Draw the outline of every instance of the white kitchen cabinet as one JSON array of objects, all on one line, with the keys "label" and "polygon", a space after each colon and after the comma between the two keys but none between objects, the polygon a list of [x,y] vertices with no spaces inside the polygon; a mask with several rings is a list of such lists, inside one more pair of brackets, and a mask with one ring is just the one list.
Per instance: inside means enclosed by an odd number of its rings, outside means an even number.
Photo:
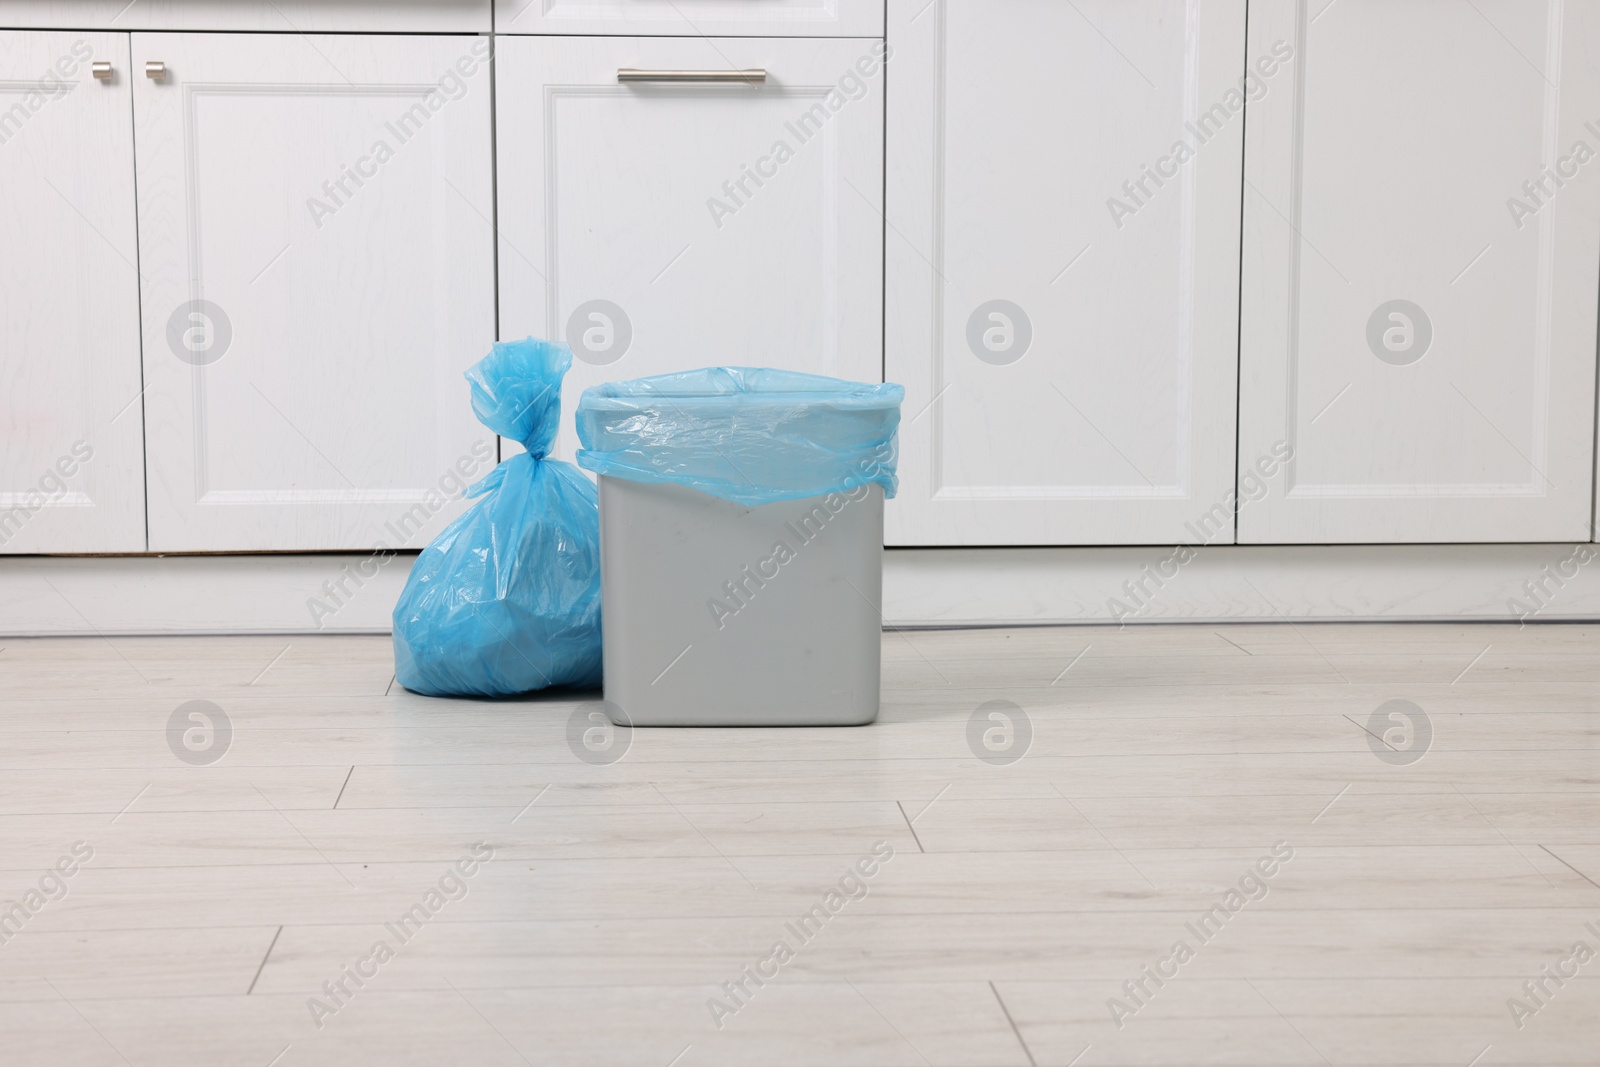
[{"label": "white kitchen cabinet", "polygon": [[1002,5],[975,0],[890,0],[887,146],[886,373],[907,388],[901,439],[901,495],[887,510],[887,540],[894,545],[1045,545],[1231,542],[1234,478],[1237,299],[1245,24],[1244,0],[1015,0]]},{"label": "white kitchen cabinet", "polygon": [[1590,4],[1501,0],[1344,0],[1332,5],[1254,0],[1250,17],[1251,58],[1292,46],[1300,59],[1249,112],[1243,250],[1240,471],[1276,446],[1293,450],[1293,460],[1271,481],[1268,495],[1240,512],[1240,541],[1253,543],[1454,542],[1589,540],[1593,470],[1597,295],[1600,284],[1600,125],[1600,11]]},{"label": "white kitchen cabinet", "polygon": [[553,34],[679,36],[881,36],[883,32],[884,0],[539,0],[496,0],[496,31],[507,34]]},{"label": "white kitchen cabinet", "polygon": [[[492,436],[472,417],[462,371],[489,349],[494,337],[490,41],[480,37],[134,34],[133,53],[147,426],[149,541],[154,551],[343,549],[422,544],[464,506],[455,497],[462,479],[485,474],[494,457]],[[150,64],[163,64],[164,77],[146,77]]]},{"label": "white kitchen cabinet", "polygon": [[[122,34],[77,32],[8,32],[0,35],[0,245],[0,553],[84,553],[141,551],[145,548],[139,319],[128,36]],[[90,75],[95,62],[110,64],[109,79]]]},{"label": "white kitchen cabinet", "polygon": [[[858,39],[653,39],[606,37],[498,38],[496,67],[501,334],[508,339],[534,336],[569,340],[577,357],[566,381],[564,411],[570,412],[582,388],[601,382],[711,365],[774,366],[869,381],[882,380],[882,42]],[[764,84],[620,83],[623,68],[660,71],[765,70]],[[564,428],[556,452],[570,457],[576,441]]]}]

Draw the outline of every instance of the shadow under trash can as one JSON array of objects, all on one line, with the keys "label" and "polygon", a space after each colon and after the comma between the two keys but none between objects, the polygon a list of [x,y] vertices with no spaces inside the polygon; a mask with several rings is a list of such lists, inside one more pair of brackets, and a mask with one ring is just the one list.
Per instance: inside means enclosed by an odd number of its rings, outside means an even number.
[{"label": "shadow under trash can", "polygon": [[593,386],[578,404],[579,465],[599,475],[604,685],[607,713],[621,726],[854,725],[872,722],[879,710],[882,578],[883,500],[895,493],[896,434],[904,388],[778,370],[730,367],[705,369]]}]

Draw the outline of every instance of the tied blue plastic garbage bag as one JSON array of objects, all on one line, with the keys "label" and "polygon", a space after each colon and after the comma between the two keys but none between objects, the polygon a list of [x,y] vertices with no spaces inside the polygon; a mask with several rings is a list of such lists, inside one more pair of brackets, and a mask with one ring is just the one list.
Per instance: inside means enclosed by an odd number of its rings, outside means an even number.
[{"label": "tied blue plastic garbage bag", "polygon": [[905,389],[896,383],[871,384],[769,368],[716,367],[598,385],[583,392],[575,417],[582,448],[575,456],[579,465],[598,474],[639,482],[680,484],[747,506],[854,491],[864,484],[879,484],[890,499],[896,493],[896,433]]},{"label": "tied blue plastic garbage bag", "polygon": [[485,498],[454,521],[419,555],[392,617],[397,680],[408,689],[428,695],[509,695],[555,686],[594,687],[601,683],[601,599],[597,492],[593,483],[571,464],[546,458],[559,425],[561,382],[573,359],[567,345],[531,340],[496,344],[490,354],[467,371],[474,413],[489,430],[522,443],[528,452],[508,458],[464,494]]}]

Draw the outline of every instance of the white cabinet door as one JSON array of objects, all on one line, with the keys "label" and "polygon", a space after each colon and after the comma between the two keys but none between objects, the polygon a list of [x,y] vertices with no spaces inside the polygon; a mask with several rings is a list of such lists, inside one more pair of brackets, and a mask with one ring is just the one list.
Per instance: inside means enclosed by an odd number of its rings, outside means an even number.
[{"label": "white cabinet door", "polygon": [[[881,381],[882,277],[882,42],[863,40],[566,38],[500,38],[497,53],[501,332],[508,339],[532,336],[569,340],[577,357],[566,384],[564,411],[570,413],[581,389],[600,382],[712,365],[774,366],[867,381]],[[618,84],[618,69],[672,70],[765,69],[764,84]],[[570,457],[574,436],[564,429],[557,452]]]},{"label": "white cabinet door", "polygon": [[1011,0],[890,0],[886,376],[907,386],[899,497],[886,512],[890,545],[1221,543],[1233,540],[1238,235],[1245,13],[1243,0]]},{"label": "white cabinet door", "polygon": [[[105,33],[7,32],[0,39],[0,367],[0,553],[141,551],[145,548],[138,288],[128,41],[126,35]],[[90,76],[92,62],[110,62],[113,76],[103,80]]]},{"label": "white cabinet door", "polygon": [[1254,458],[1278,447],[1294,454],[1263,496],[1240,513],[1240,539],[1250,543],[1448,542],[1589,540],[1600,241],[1600,96],[1600,12],[1593,4],[1502,0],[1343,0],[1335,4],[1258,0],[1250,5],[1251,56],[1293,48],[1292,72],[1250,107],[1246,168],[1241,357],[1240,477]]},{"label": "white cabinet door", "polygon": [[496,0],[496,31],[505,34],[635,34],[653,36],[877,36],[883,33],[883,0],[539,0]]},{"label": "white cabinet door", "polygon": [[[489,41],[471,37],[137,34],[133,36],[147,414],[150,548],[157,551],[335,549],[422,543],[462,506],[453,499],[464,471],[484,474],[493,439],[473,418],[462,373],[494,340]],[[164,63],[164,78],[145,77],[147,63]]]}]

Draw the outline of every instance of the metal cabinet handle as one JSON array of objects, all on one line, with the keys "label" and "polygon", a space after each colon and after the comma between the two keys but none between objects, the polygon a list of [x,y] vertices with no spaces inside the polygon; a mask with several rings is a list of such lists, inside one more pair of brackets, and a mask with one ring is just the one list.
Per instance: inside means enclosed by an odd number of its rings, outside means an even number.
[{"label": "metal cabinet handle", "polygon": [[93,78],[104,81],[112,79],[113,69],[112,64],[108,61],[96,61],[91,64],[91,70]]},{"label": "metal cabinet handle", "polygon": [[165,78],[167,74],[167,69],[163,61],[151,60],[145,64],[145,72],[147,77],[156,80],[161,80]]},{"label": "metal cabinet handle", "polygon": [[725,70],[654,70],[627,68],[620,68],[617,72],[618,83],[640,83],[645,82],[668,83],[704,83],[763,84],[766,79],[766,71],[760,68]]}]

